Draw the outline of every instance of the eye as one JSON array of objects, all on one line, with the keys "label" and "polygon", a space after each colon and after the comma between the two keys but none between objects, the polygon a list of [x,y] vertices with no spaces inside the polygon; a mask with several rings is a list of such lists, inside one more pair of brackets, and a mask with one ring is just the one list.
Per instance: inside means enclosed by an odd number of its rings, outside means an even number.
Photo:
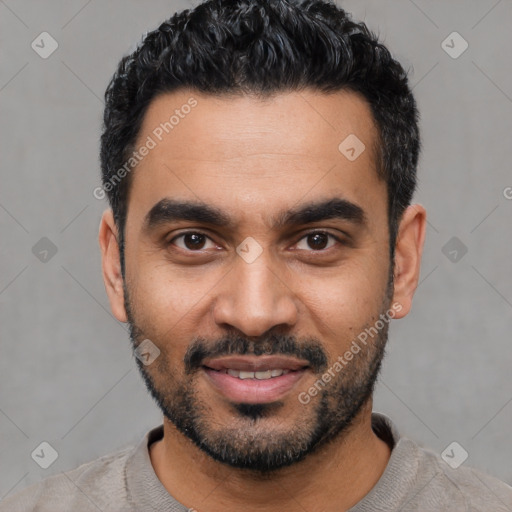
[{"label": "eye", "polygon": [[[183,233],[173,238],[169,243],[175,245],[181,249],[188,251],[199,251],[207,249],[215,248],[216,246],[210,238],[204,234],[199,232],[186,232],[188,233]],[[208,243],[211,245],[208,248]]]},{"label": "eye", "polygon": [[340,242],[338,238],[331,234],[327,232],[318,231],[316,232],[309,233],[302,238],[301,239],[296,246],[299,250],[309,250],[320,251],[328,249],[336,245],[336,242]]}]

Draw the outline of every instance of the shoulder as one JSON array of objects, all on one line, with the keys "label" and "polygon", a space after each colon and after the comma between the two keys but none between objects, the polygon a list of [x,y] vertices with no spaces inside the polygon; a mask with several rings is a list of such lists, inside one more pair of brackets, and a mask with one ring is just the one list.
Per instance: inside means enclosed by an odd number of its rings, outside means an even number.
[{"label": "shoulder", "polygon": [[[379,502],[390,504],[390,496],[394,497],[393,506],[403,512],[425,512],[447,510],[458,512],[512,512],[512,487],[494,477],[481,472],[465,464],[449,464],[439,454],[400,434],[399,430],[389,417],[381,413],[372,413],[372,427],[378,436],[392,446],[392,453],[386,471],[370,497]],[[450,455],[457,455],[451,451]]]},{"label": "shoulder", "polygon": [[74,510],[85,512],[101,510],[105,512],[115,511],[112,504],[126,504],[128,498],[125,480],[125,470],[126,462],[135,448],[130,447],[81,465],[77,468],[54,475],[28,487],[6,499],[0,501],[0,512],[56,512]]},{"label": "shoulder", "polygon": [[452,510],[472,512],[482,512],[492,510],[496,512],[512,512],[512,487],[496,478],[465,465],[453,468],[436,453],[428,449],[415,445],[418,453],[419,469],[418,474],[419,482],[417,495],[410,500],[423,506],[428,503],[432,510],[441,510],[449,503]]}]

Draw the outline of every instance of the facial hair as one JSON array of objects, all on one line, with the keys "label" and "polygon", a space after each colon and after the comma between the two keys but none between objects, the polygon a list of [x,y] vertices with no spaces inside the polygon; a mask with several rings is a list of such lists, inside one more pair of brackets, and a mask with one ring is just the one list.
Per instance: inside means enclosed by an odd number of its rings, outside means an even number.
[{"label": "facial hair", "polygon": [[[213,340],[197,337],[192,340],[180,366],[172,366],[166,347],[172,347],[172,338],[160,339],[154,336],[150,339],[161,351],[160,356],[148,367],[136,358],[138,367],[148,390],[166,418],[184,435],[203,451],[218,462],[265,476],[298,462],[348,431],[354,419],[372,396],[385,352],[388,335],[389,323],[384,321],[384,326],[318,393],[314,400],[305,405],[296,402],[303,410],[296,421],[284,428],[273,421],[285,404],[281,401],[263,404],[232,403],[232,410],[235,420],[231,417],[225,424],[213,424],[211,406],[198,396],[196,384],[204,359],[224,355],[290,355],[307,361],[318,380],[331,364],[321,341],[315,338],[300,338],[277,331],[255,342],[234,331],[227,332],[221,339]],[[132,301],[125,285],[125,306],[134,350],[147,336],[138,325]],[[391,274],[386,295],[378,314],[384,314],[388,311],[393,283]],[[363,329],[371,327],[378,315],[368,322]]]}]

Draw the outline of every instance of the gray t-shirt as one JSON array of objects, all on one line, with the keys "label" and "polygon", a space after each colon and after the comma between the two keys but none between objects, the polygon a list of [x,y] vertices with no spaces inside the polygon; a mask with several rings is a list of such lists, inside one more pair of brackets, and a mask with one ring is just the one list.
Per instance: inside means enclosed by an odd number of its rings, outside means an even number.
[{"label": "gray t-shirt", "polygon": [[[372,413],[372,426],[377,435],[393,447],[391,456],[385,471],[373,489],[356,505],[346,512],[383,512],[390,511],[413,512],[438,512],[442,511],[459,512],[512,512],[512,487],[494,478],[464,466],[453,469],[437,454],[421,447],[411,440],[400,436],[395,426],[387,416],[379,413]],[[163,426],[159,425],[147,433],[136,447],[123,450],[82,465],[76,469],[52,476],[17,493],[0,502],[0,512],[164,512],[186,512],[195,505],[191,502],[188,507],[176,501],[161,484],[152,467],[147,446],[163,436]]]}]

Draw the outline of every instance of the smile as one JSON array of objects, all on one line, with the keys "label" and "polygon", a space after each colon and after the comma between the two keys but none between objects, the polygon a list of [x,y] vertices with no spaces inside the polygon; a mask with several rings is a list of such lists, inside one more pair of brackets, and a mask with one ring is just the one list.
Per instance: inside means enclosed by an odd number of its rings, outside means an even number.
[{"label": "smile", "polygon": [[242,371],[234,369],[226,369],[225,372],[233,377],[236,377],[243,380],[246,379],[252,379],[265,380],[287,374],[291,370],[279,369],[275,369],[263,371],[258,371],[254,372],[248,371]]},{"label": "smile", "polygon": [[222,358],[218,358],[205,361],[202,368],[208,382],[215,391],[231,401],[239,403],[269,403],[282,398],[293,389],[309,368],[307,361],[298,360],[287,356],[228,356]]}]

